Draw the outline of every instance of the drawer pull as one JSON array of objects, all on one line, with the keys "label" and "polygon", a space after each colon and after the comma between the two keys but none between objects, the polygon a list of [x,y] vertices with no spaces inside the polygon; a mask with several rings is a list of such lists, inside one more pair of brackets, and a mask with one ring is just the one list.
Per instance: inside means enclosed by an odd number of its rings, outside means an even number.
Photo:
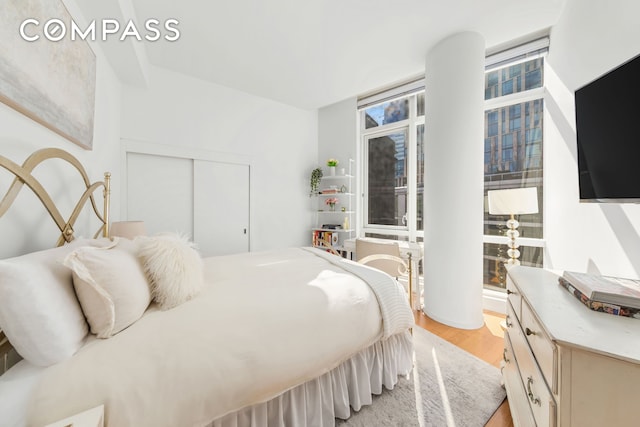
[{"label": "drawer pull", "polygon": [[512,321],[511,323],[510,321],[510,317],[508,314],[505,319],[505,323],[507,327],[512,327],[513,325]]},{"label": "drawer pull", "polygon": [[536,335],[536,332],[533,331],[527,327],[525,330],[526,335],[528,336],[532,335]]},{"label": "drawer pull", "polygon": [[512,291],[508,289],[507,289],[507,295],[515,294],[516,293]]},{"label": "drawer pull", "polygon": [[541,406],[541,402],[539,398],[536,397],[535,398],[531,389],[531,384],[533,383],[533,379],[530,375],[527,379],[527,388],[528,396],[531,402],[536,405]]},{"label": "drawer pull", "polygon": [[503,353],[503,359],[505,363],[510,363],[510,361],[511,360],[507,359],[506,355],[507,351],[507,348],[504,348]]}]

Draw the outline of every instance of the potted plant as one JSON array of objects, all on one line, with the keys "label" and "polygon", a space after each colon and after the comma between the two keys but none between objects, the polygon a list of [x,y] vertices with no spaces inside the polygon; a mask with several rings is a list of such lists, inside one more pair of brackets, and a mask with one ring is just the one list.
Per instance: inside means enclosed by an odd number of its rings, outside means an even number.
[{"label": "potted plant", "polygon": [[339,163],[337,159],[331,158],[327,160],[327,166],[329,167],[329,171],[331,176],[335,176],[335,171],[336,167],[338,164]]},{"label": "potted plant", "polygon": [[335,209],[335,205],[339,202],[338,198],[332,197],[334,198],[329,198],[325,200],[325,204],[329,206],[331,211],[334,211]]},{"label": "potted plant", "polygon": [[310,181],[310,196],[314,195],[318,193],[318,187],[320,182],[323,175],[322,169],[318,167],[313,170],[311,174]]}]

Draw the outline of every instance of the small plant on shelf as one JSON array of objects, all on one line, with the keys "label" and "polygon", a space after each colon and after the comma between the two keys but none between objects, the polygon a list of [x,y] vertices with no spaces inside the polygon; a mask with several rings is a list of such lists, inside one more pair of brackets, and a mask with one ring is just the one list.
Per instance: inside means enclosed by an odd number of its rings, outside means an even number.
[{"label": "small plant on shelf", "polygon": [[327,166],[330,167],[336,167],[338,164],[339,163],[337,159],[331,158],[327,160]]},{"label": "small plant on shelf", "polygon": [[313,170],[311,174],[310,181],[310,196],[314,195],[318,193],[318,187],[323,175],[322,169],[318,167]]}]

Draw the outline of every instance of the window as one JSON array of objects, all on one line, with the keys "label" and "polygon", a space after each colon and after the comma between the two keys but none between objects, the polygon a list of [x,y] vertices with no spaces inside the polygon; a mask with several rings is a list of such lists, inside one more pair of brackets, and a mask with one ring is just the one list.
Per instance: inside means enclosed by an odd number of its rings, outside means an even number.
[{"label": "window", "polygon": [[513,93],[513,80],[509,80],[502,83],[502,94],[505,95]]},{"label": "window", "polygon": [[486,122],[487,124],[487,135],[490,137],[498,135],[498,111],[492,111],[488,113],[487,114]]},{"label": "window", "polygon": [[367,109],[366,112],[365,128],[368,129],[408,119],[408,100],[402,99],[384,103]]},{"label": "window", "polygon": [[492,152],[491,147],[491,139],[486,138],[485,141],[484,160],[484,164],[487,165],[491,163],[491,156]]},{"label": "window", "polygon": [[406,162],[407,146],[407,137],[405,129],[391,131],[379,136],[374,136],[367,138],[366,149],[366,166],[367,174],[365,195],[368,208],[366,224],[388,226],[405,226],[405,217],[407,210],[407,166]]},{"label": "window", "polygon": [[390,100],[384,100],[377,104],[366,106],[360,110],[362,147],[363,181],[363,231],[366,236],[415,241],[421,240],[423,232],[424,154],[424,89],[423,82],[421,87],[414,88],[412,92]]},{"label": "window", "polygon": [[509,107],[509,131],[512,132],[516,130],[519,130],[521,125],[520,121],[521,115],[521,105],[517,104]]},{"label": "window", "polygon": [[[416,171],[417,175],[416,200],[416,233],[424,230],[423,216],[424,202],[424,174],[425,170],[424,165],[424,136],[425,124],[420,124],[416,126],[417,131],[416,140],[417,145],[416,154]],[[418,115],[422,112],[422,116],[424,116],[424,92],[418,94]],[[422,101],[420,99],[420,95],[422,95]],[[421,102],[422,104],[422,110],[420,108]]]},{"label": "window", "polygon": [[[502,162],[510,162],[513,158],[513,134],[504,134],[502,140]],[[509,170],[508,166],[504,166],[504,170]]]},{"label": "window", "polygon": [[529,90],[535,88],[542,87],[542,69],[534,69],[527,72],[525,79],[525,90]]},{"label": "window", "polygon": [[[543,177],[544,57],[548,48],[548,38],[543,38],[488,57],[485,78],[484,168],[485,196],[488,190],[537,186],[540,214],[519,217],[521,264],[542,267],[543,241]],[[425,131],[424,80],[415,81],[359,100],[363,194],[362,205],[362,232],[366,236],[415,241],[422,241],[424,232],[423,204],[424,200],[424,137]],[[487,288],[505,289],[505,274],[503,263],[507,257],[506,238],[506,217],[489,215],[487,208],[484,214],[484,283]]]},{"label": "window", "polygon": [[[503,63],[500,68],[488,70],[485,77],[485,125],[484,146],[485,197],[488,190],[527,187],[538,187],[539,213],[532,215],[523,215],[518,219],[520,223],[519,229],[520,261],[522,265],[542,266],[543,252],[543,115],[544,111],[543,92],[544,58],[539,57],[515,64]],[[503,262],[508,258],[504,235],[506,231],[506,216],[489,215],[487,208],[484,217],[484,279],[485,289],[505,289],[506,275]],[[500,87],[503,91],[497,92],[495,87]],[[504,95],[510,95],[505,101]]]}]

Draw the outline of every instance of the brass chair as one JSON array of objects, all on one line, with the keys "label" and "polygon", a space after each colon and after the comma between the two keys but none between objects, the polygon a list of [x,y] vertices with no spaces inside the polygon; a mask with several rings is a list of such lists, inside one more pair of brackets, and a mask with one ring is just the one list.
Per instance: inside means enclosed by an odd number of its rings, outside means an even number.
[{"label": "brass chair", "polygon": [[356,261],[361,264],[364,264],[382,271],[397,279],[408,276],[408,287],[409,303],[412,309],[414,308],[413,299],[413,276],[411,255],[409,252],[409,259],[406,260],[401,257],[400,250],[398,243],[393,241],[385,242],[374,241],[367,239],[356,238]]}]

